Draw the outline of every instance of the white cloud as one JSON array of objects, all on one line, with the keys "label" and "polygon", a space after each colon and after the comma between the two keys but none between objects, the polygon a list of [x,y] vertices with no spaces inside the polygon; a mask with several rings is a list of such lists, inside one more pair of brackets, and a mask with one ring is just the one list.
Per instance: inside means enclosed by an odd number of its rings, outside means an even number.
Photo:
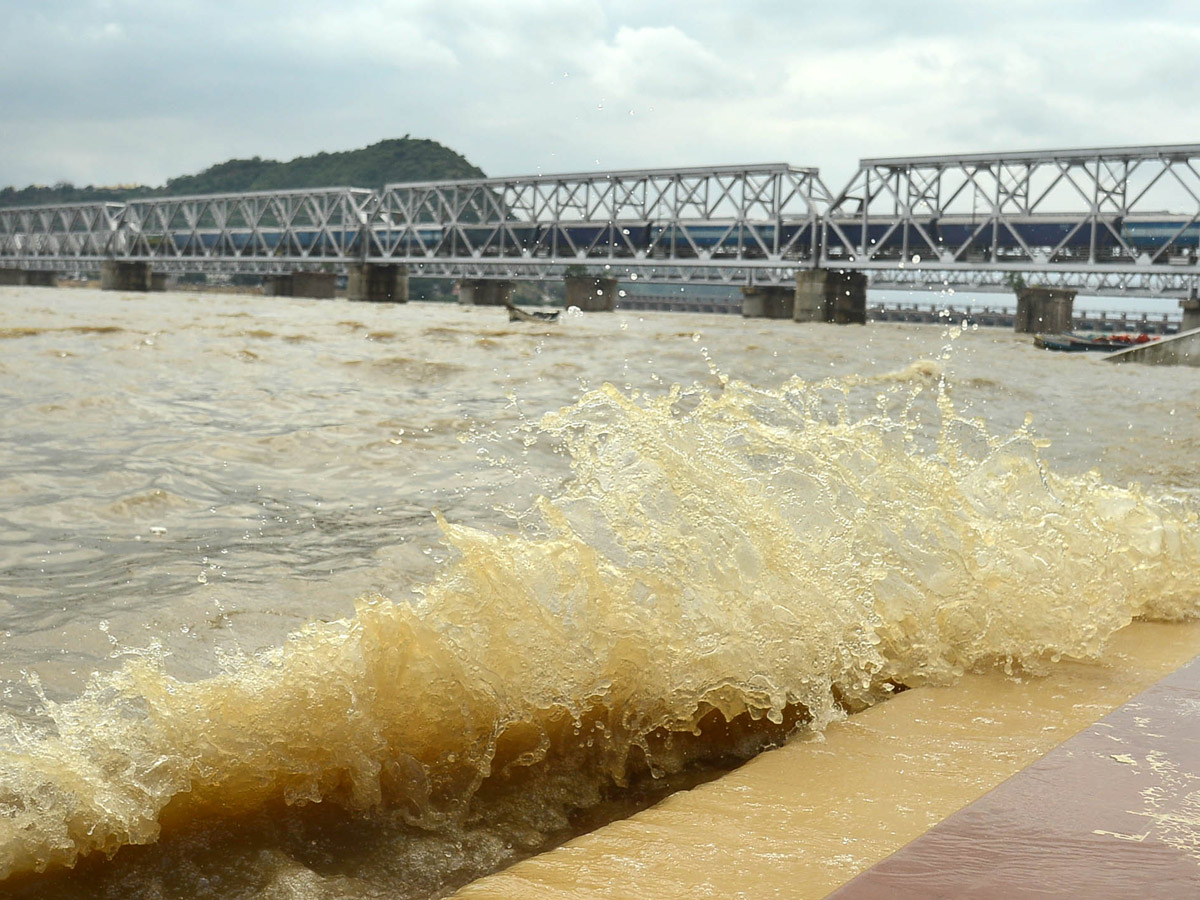
[{"label": "white cloud", "polygon": [[748,83],[749,79],[701,43],[675,26],[655,27],[633,27],[621,26],[612,41],[595,45],[584,52],[581,67],[596,88],[604,95],[625,100],[719,97]]},{"label": "white cloud", "polygon": [[8,26],[0,35],[0,184],[68,181],[160,181],[236,155],[282,157],[355,147],[406,133],[441,141],[493,174],[777,160],[820,166],[831,183],[842,178],[861,156],[1200,140],[1200,115],[1188,77],[1200,34],[1200,7],[1180,2],[1011,0],[1003,5],[930,0],[917,6],[878,1],[670,0],[653,4],[623,0],[264,0],[248,3],[229,0],[0,0],[0,15]]}]

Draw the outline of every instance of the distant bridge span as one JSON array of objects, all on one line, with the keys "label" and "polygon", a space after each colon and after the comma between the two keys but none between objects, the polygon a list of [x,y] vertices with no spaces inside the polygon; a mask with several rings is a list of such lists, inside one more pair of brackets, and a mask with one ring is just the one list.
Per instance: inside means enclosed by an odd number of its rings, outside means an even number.
[{"label": "distant bridge span", "polygon": [[145,264],[160,272],[274,273],[388,263],[403,265],[412,276],[470,279],[533,279],[579,272],[645,282],[701,282],[751,286],[788,285],[804,270],[845,270],[864,273],[875,287],[960,287],[1003,291],[1022,281],[1065,287],[1092,294],[1189,296],[1200,280],[1200,144],[864,159],[847,185],[834,194],[814,169],[781,164],[625,171],[396,184],[379,191],[345,187],[180,197],[151,197],[124,202],[0,209],[0,267],[48,271],[97,270],[105,260]]}]

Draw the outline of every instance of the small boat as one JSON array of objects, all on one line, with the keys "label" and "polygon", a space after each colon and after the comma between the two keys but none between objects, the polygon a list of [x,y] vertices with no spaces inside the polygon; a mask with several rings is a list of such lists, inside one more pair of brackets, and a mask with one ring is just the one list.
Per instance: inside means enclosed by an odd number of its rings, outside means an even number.
[{"label": "small boat", "polygon": [[1086,352],[1090,351],[1113,352],[1135,345],[1159,339],[1145,334],[1133,336],[1128,335],[1087,336],[1070,333],[1063,333],[1054,335],[1035,335],[1034,342],[1036,346],[1043,349],[1066,352]]},{"label": "small boat", "polygon": [[560,314],[561,310],[549,311],[525,311],[511,304],[505,304],[505,307],[508,311],[509,317],[509,321],[518,321],[535,322],[539,323],[556,321]]}]

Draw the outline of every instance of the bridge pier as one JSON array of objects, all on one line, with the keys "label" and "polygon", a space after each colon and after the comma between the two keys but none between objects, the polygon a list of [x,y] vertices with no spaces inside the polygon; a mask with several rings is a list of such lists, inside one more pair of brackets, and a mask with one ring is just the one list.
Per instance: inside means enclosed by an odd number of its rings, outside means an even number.
[{"label": "bridge pier", "polygon": [[1182,310],[1182,320],[1180,330],[1182,332],[1200,328],[1200,299],[1193,297],[1192,298],[1181,300],[1179,304]]},{"label": "bridge pier", "polygon": [[800,322],[818,322],[840,324],[866,324],[867,279],[864,273],[844,270],[814,269],[798,271],[796,275],[793,320]]},{"label": "bridge pier", "polygon": [[1014,321],[1014,332],[1019,333],[1059,333],[1071,331],[1073,322],[1073,302],[1077,292],[1069,289],[1056,289],[1032,286],[1020,288],[1017,292],[1017,309]]},{"label": "bridge pier", "polygon": [[107,259],[101,262],[101,290],[149,292],[154,288],[154,275],[148,262],[130,262]]},{"label": "bridge pier", "polygon": [[460,279],[459,284],[459,304],[464,305],[503,306],[511,303],[515,285],[513,281],[492,279]]},{"label": "bridge pier", "polygon": [[335,298],[336,276],[333,272],[297,272],[267,276],[264,282],[264,294],[268,296],[295,297],[319,299],[331,299]]},{"label": "bridge pier", "polygon": [[349,267],[347,290],[347,298],[352,301],[407,303],[409,298],[408,271],[406,266],[394,264],[374,264],[366,263]]},{"label": "bridge pier", "polygon": [[26,270],[18,268],[0,268],[0,286],[29,286],[52,287],[56,286],[56,272],[43,270]]},{"label": "bridge pier", "polygon": [[618,279],[607,277],[596,277],[585,275],[568,275],[564,278],[566,290],[565,303],[568,308],[574,306],[584,312],[611,311],[615,309]]},{"label": "bridge pier", "polygon": [[793,318],[796,293],[794,289],[787,286],[753,285],[742,288],[742,317],[755,318],[788,319]]}]

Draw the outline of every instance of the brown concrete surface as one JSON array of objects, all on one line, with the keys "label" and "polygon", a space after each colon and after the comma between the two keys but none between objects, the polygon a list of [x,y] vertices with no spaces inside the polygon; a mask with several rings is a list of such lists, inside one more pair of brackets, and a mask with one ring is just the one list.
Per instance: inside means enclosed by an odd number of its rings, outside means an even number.
[{"label": "brown concrete surface", "polygon": [[1098,900],[1200,897],[1200,661],[1199,657],[1066,742],[829,896],[829,900],[907,900],[1059,897]]}]

